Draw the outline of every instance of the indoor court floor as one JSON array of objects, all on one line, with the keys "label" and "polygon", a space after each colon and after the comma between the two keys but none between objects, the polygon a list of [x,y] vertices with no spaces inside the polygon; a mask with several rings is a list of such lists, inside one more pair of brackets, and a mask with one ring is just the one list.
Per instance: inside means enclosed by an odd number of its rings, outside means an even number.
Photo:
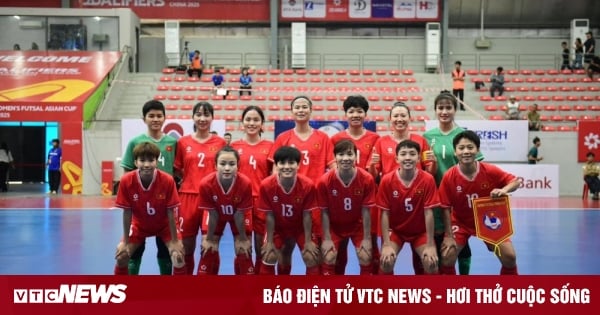
[{"label": "indoor court floor", "polygon": [[[113,208],[114,197],[50,195],[44,194],[44,185],[38,185],[25,189],[14,188],[12,192],[0,194],[0,274],[7,275],[109,275],[113,273],[115,247],[121,236],[121,211]],[[512,238],[516,250],[519,273],[525,275],[600,275],[600,202],[575,197],[538,199],[512,198],[514,234]],[[471,275],[494,275],[499,273],[500,263],[479,239],[470,238],[473,255]],[[233,261],[232,238],[226,233],[221,242],[221,263],[220,274],[233,275]],[[148,239],[140,274],[146,275],[159,274],[156,262],[156,249],[153,239]],[[395,267],[395,274],[407,275],[412,273],[410,250],[406,245],[401,252]],[[349,260],[346,275],[358,275],[358,265],[353,248],[349,248]],[[293,263],[292,274],[303,274],[305,269],[296,248]],[[200,255],[196,249],[196,265]]]}]

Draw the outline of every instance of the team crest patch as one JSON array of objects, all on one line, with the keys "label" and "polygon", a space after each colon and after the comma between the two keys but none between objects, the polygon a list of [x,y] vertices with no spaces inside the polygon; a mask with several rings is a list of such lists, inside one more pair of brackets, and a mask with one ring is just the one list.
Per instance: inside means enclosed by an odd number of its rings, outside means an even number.
[{"label": "team crest patch", "polygon": [[262,149],[260,150],[261,154],[268,154],[269,152],[269,151],[265,149]]},{"label": "team crest patch", "polygon": [[354,195],[355,195],[359,196],[363,194],[363,191],[360,189],[355,189],[354,191]]},{"label": "team crest patch", "polygon": [[166,199],[166,197],[165,193],[158,193],[156,197],[158,200],[162,200]]},{"label": "team crest patch", "polygon": [[416,188],[415,195],[423,195],[424,193],[424,189],[422,188],[418,188],[417,190]]},{"label": "team crest patch", "polygon": [[316,150],[319,150],[320,148],[320,143],[314,143],[314,145],[313,145]]},{"label": "team crest patch", "polygon": [[173,150],[172,146],[167,146],[166,149],[166,151],[171,152]]},{"label": "team crest patch", "polygon": [[211,146],[210,148],[209,146],[209,151],[212,152],[216,152],[217,150],[217,148],[213,146]]},{"label": "team crest patch", "polygon": [[487,182],[485,182],[481,184],[481,189],[488,189],[490,188],[490,184]]},{"label": "team crest patch", "polygon": [[239,203],[241,201],[241,197],[237,196],[234,196],[233,198],[233,202],[235,203]]},{"label": "team crest patch", "polygon": [[295,197],[294,201],[296,202],[294,203],[301,203],[302,201],[302,197]]}]

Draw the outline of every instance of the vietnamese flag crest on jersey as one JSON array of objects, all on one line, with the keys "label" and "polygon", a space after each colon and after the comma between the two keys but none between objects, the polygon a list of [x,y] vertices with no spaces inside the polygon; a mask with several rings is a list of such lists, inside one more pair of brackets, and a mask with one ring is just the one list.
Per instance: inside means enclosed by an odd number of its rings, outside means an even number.
[{"label": "vietnamese flag crest on jersey", "polygon": [[512,220],[508,195],[498,198],[494,198],[488,197],[473,199],[473,206],[475,219],[476,235],[482,240],[495,246],[495,253],[498,248],[497,246],[514,234]]}]

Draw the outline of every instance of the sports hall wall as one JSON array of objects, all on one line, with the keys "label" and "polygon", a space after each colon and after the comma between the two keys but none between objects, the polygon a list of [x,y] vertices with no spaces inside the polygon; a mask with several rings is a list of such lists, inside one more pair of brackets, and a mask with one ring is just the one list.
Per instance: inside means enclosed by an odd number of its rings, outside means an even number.
[{"label": "sports hall wall", "polygon": [[[486,36],[492,40],[492,47],[487,50],[477,50],[474,46],[474,40],[479,34],[479,28],[449,28],[449,50],[453,55],[465,60],[475,54],[506,55],[498,59],[511,61],[510,56],[521,54],[558,54],[561,41],[568,39],[568,28],[560,29],[494,29],[486,30]],[[329,36],[324,28],[316,27],[312,36],[310,32],[307,38],[307,53],[324,54],[367,54],[386,53],[419,55],[425,50],[424,30],[413,29],[407,30],[403,36],[349,36],[347,31],[337,31],[335,36]],[[187,40],[191,49],[198,49],[207,55],[209,64],[211,54],[218,54],[223,52],[268,54],[270,42],[268,29],[259,31],[243,28],[238,32],[224,34],[212,28],[202,29],[195,28],[191,30],[184,30],[183,40]],[[572,133],[529,133],[530,142],[536,134],[542,138],[543,144],[540,151],[544,158],[544,163],[560,165],[560,195],[577,195],[581,193],[581,165],[573,158],[563,152],[576,152],[576,135]],[[141,37],[139,51],[141,72],[159,72],[164,65],[164,37],[159,34],[151,34]],[[120,142],[116,138],[93,138],[94,148],[116,148],[112,150],[102,150],[92,149],[95,161],[112,160],[119,155]],[[135,14],[129,17],[129,13],[121,13],[119,9],[110,9],[122,16],[122,22],[119,27],[121,35],[119,47],[133,42],[134,36]],[[24,9],[13,14],[25,15],[38,14],[48,16],[75,16],[84,14],[76,9]],[[279,52],[290,45],[289,28],[280,27]],[[15,39],[10,32],[5,32],[0,41],[2,49],[11,49]],[[99,178],[100,166],[84,165],[86,178]],[[92,183],[83,189],[85,194],[95,194],[101,190]],[[509,64],[497,62],[484,66],[491,69],[499,64],[511,69]],[[85,9],[85,14],[105,15],[102,9],[93,13]],[[129,25],[129,29],[123,30],[124,25]],[[598,35],[598,29],[593,29],[594,33]],[[86,138],[87,144],[92,139]],[[466,61],[465,66],[471,66]]]}]

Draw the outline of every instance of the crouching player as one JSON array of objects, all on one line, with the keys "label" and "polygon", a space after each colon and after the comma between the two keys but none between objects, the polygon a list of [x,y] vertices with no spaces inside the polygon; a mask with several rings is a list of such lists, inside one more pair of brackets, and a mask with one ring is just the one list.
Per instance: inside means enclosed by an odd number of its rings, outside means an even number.
[{"label": "crouching player", "polygon": [[260,270],[260,274],[269,275],[275,275],[275,264],[279,264],[278,269],[285,272],[278,274],[288,274],[291,267],[292,252],[298,243],[306,269],[306,275],[319,275],[320,251],[311,238],[312,230],[312,212],[316,207],[316,194],[313,182],[307,177],[298,174],[298,169],[301,156],[297,148],[286,146],[282,146],[275,151],[273,158],[277,172],[262,181],[259,196],[258,210],[266,212],[266,238],[262,250],[263,264]]},{"label": "crouching player", "polygon": [[[317,183],[318,204],[321,209],[323,233],[323,242],[321,247],[323,260],[322,271],[324,275],[331,275],[336,274],[336,265],[338,252],[346,250],[346,246],[339,247],[342,242],[347,243],[350,239],[355,247],[360,267],[360,275],[367,275],[372,274],[372,246],[371,223],[371,207],[375,206],[376,187],[373,177],[365,170],[356,166],[357,154],[357,148],[351,140],[344,139],[337,142],[334,147],[334,154],[337,165],[337,169],[332,170],[322,176]],[[339,270],[340,274],[344,274],[343,270]]]},{"label": "crouching player", "polygon": [[183,248],[180,238],[177,232],[175,220],[179,204],[180,204],[174,180],[171,175],[157,169],[157,161],[160,155],[160,150],[155,144],[144,142],[134,146],[133,153],[136,169],[123,175],[121,179],[116,201],[116,207],[123,209],[123,238],[116,251],[116,265],[114,271],[115,275],[127,275],[129,259],[138,247],[145,242],[145,238],[152,236],[160,237],[162,241],[166,243],[174,269],[174,274],[185,274]]},{"label": "crouching player", "polygon": [[376,202],[381,211],[382,246],[380,268],[380,274],[392,275],[398,253],[406,242],[410,243],[412,249],[420,258],[426,274],[438,274],[438,257],[434,240],[434,219],[432,209],[439,205],[439,201],[434,177],[420,168],[420,144],[411,140],[403,140],[396,147],[396,158],[399,165],[398,169],[383,176],[379,188]]},{"label": "crouching player", "polygon": [[235,259],[234,257],[235,274],[253,275],[254,271],[252,260],[252,249],[250,238],[252,227],[246,229],[245,216],[251,214],[253,206],[252,185],[249,178],[238,172],[239,156],[238,152],[227,145],[216,154],[216,172],[211,173],[200,182],[200,198],[199,207],[203,212],[202,228],[203,240],[200,248],[202,254],[198,268],[198,275],[217,275],[219,268],[219,245],[225,226],[229,223],[234,239]]},{"label": "crouching player", "polygon": [[[456,274],[454,265],[458,254],[467,243],[470,236],[476,235],[475,216],[472,207],[472,199],[489,196],[494,197],[506,196],[517,189],[521,181],[512,175],[491,164],[477,161],[476,156],[479,152],[480,140],[476,133],[468,130],[457,134],[453,140],[453,144],[458,163],[447,171],[442,179],[439,190],[441,206],[444,210],[445,234],[452,237],[445,237],[441,247],[442,259],[442,264],[440,268],[442,274]],[[513,275],[517,274],[516,254],[511,241],[508,239],[499,245],[498,257],[502,266],[499,274]],[[492,245],[485,243],[490,251],[494,249]],[[451,217],[451,228],[449,223]]]}]

